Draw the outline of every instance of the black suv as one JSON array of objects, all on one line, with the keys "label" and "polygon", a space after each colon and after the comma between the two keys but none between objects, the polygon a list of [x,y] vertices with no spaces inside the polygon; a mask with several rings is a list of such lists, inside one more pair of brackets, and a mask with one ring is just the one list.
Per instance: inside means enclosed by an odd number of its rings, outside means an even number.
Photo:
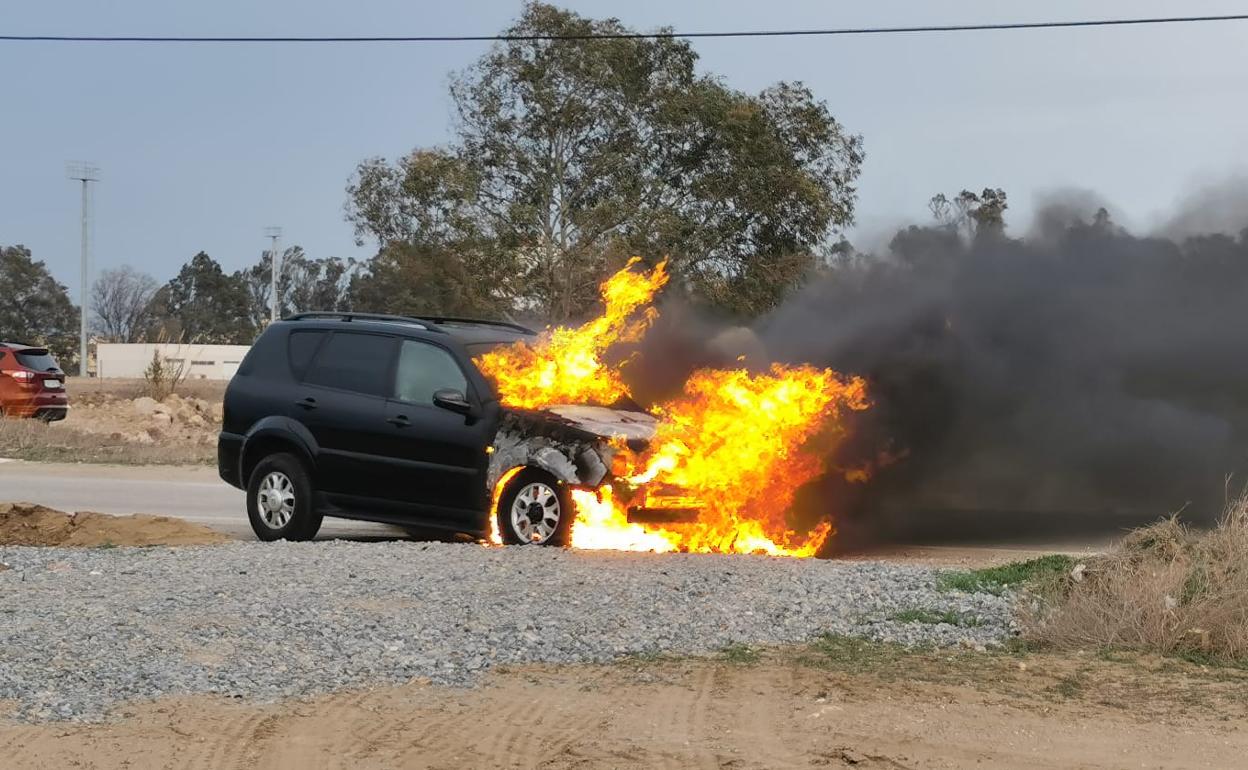
[{"label": "black suv", "polygon": [[640,447],[653,435],[655,418],[635,408],[616,409],[571,405],[534,411],[504,409],[472,358],[496,346],[534,338],[533,331],[510,323],[451,318],[414,318],[351,313],[304,313],[270,325],[252,347],[226,391],[218,451],[219,474],[226,482],[247,491],[247,511],[253,530],[261,540],[314,538],[325,515],[389,523],[414,528],[438,528],[485,538],[490,531],[489,511],[496,506],[499,534],[506,543],[566,544],[573,518],[569,486],[597,487],[607,480],[619,436]]}]

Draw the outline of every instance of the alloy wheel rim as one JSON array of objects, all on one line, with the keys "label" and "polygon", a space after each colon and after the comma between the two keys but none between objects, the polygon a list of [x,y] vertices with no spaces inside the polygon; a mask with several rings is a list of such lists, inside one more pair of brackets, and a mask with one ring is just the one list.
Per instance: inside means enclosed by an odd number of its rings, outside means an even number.
[{"label": "alloy wheel rim", "polygon": [[261,518],[270,529],[278,530],[286,526],[293,516],[295,504],[294,486],[289,477],[280,472],[274,471],[264,477],[257,492],[257,505]]},{"label": "alloy wheel rim", "polygon": [[512,503],[510,515],[513,532],[521,541],[537,544],[541,544],[550,540],[558,530],[561,514],[561,507],[558,494],[548,483],[532,482],[523,487]]}]

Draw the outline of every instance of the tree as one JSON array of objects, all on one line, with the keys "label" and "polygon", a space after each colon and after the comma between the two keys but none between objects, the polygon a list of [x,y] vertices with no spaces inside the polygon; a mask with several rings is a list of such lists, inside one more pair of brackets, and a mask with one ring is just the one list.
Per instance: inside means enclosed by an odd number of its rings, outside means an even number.
[{"label": "tree", "polygon": [[251,318],[247,288],[240,274],[225,274],[217,262],[201,251],[182,267],[177,276],[157,292],[152,303],[159,336],[191,342],[214,344],[250,344],[259,330]]},{"label": "tree", "polygon": [[367,271],[352,277],[349,304],[356,309],[404,315],[458,315],[484,317],[496,317],[506,314],[506,303],[500,308],[499,296],[509,296],[495,282],[482,279],[491,271],[491,266],[479,264],[482,257],[478,252],[464,252],[396,241],[385,247],[371,262]]},{"label": "tree", "polygon": [[964,232],[969,238],[973,239],[981,235],[1001,235],[1004,231],[1004,212],[1008,207],[1007,194],[1000,188],[984,188],[980,195],[965,189],[951,200],[941,193],[930,199],[928,206],[935,220],[942,226],[956,233]]},{"label": "tree", "polygon": [[[279,318],[299,312],[318,310],[344,310],[350,308],[350,290],[353,279],[360,269],[359,263],[334,257],[315,259],[308,258],[301,247],[294,246],[285,250],[279,263],[278,288]],[[259,328],[269,321],[272,290],[271,254],[266,250],[257,264],[237,274],[248,290],[249,316],[253,325]]]},{"label": "tree", "polygon": [[596,21],[535,1],[504,34],[516,38],[496,44],[480,61],[453,79],[451,94],[457,116],[454,141],[444,148],[418,149],[393,165],[377,158],[362,162],[348,187],[347,213],[359,237],[380,242],[379,273],[431,274],[447,263],[464,267],[467,281],[487,288],[458,292],[468,301],[534,312],[554,321],[572,320],[592,308],[598,283],[632,254],[671,259],[672,273],[703,300],[749,315],[770,307],[816,263],[816,249],[834,229],[852,222],[856,180],[863,157],[860,137],[848,135],[821,102],[801,84],[779,83],[754,96],[727,88],[718,78],[695,73],[696,55],[687,41],[669,38],[532,39],[541,36],[626,35],[630,30],[614,19]]},{"label": "tree", "polygon": [[156,280],[147,274],[136,271],[128,265],[117,269],[103,271],[92,287],[91,298],[91,308],[94,313],[97,333],[111,341],[125,343],[143,342],[153,322],[152,300],[159,286]]},{"label": "tree", "polygon": [[0,247],[0,341],[21,342],[46,346],[51,349],[61,365],[67,369],[76,364],[78,357],[78,310],[71,301],[65,287],[53,278],[43,262],[33,260],[31,251],[20,244],[12,247]]}]

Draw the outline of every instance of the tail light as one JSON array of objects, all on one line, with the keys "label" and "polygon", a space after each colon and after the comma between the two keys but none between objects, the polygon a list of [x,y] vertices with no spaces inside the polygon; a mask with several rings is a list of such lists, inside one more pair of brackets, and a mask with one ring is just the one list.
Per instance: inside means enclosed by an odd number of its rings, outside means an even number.
[{"label": "tail light", "polygon": [[34,381],[36,376],[33,372],[22,370],[16,370],[8,372],[9,376],[18,381],[24,383],[30,383]]}]

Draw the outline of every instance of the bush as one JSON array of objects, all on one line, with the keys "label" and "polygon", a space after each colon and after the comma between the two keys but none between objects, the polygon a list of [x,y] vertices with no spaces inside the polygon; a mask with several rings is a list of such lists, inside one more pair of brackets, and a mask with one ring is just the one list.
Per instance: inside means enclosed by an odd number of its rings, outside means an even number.
[{"label": "bush", "polygon": [[1218,526],[1206,532],[1191,531],[1174,516],[1130,533],[1109,553],[1035,587],[1035,601],[1025,610],[1026,635],[1033,641],[1058,648],[1075,649],[1113,647],[1141,650],[1228,663],[1248,660],[1248,495],[1229,503]]},{"label": "bush", "polygon": [[185,379],[187,372],[184,362],[164,358],[159,351],[155,351],[152,360],[144,371],[145,389],[145,394],[157,401],[162,401],[171,394],[175,393]]}]

